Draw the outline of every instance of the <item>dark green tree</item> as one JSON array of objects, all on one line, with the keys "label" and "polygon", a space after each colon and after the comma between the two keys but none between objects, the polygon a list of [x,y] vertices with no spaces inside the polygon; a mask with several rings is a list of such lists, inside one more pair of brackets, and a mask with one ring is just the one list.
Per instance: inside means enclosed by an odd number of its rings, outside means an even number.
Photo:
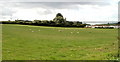
[{"label": "dark green tree", "polygon": [[66,20],[66,18],[64,19],[63,15],[61,13],[59,13],[55,15],[57,16],[52,20],[57,24],[61,25],[65,24]]}]

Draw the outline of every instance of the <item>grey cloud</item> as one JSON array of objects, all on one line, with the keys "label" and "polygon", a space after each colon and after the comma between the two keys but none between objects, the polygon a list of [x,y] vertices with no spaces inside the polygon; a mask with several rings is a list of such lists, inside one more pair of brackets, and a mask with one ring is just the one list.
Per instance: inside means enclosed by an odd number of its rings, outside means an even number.
[{"label": "grey cloud", "polygon": [[47,10],[43,12],[42,13],[39,9],[38,13],[42,15],[42,14],[47,15],[48,14],[52,14],[51,8],[52,10],[57,9],[70,9],[75,10],[80,8],[76,5],[102,5],[100,6],[106,5],[110,5],[108,3],[100,2],[23,2],[25,3],[21,2],[17,2],[19,3],[11,3],[9,4],[13,7],[21,8],[22,9],[26,9],[39,8],[43,8]]},{"label": "grey cloud", "polygon": [[112,0],[0,0],[2,2],[105,2],[110,1]]},{"label": "grey cloud", "polygon": [[36,12],[41,15],[46,15],[54,13],[51,11],[53,10],[47,9],[46,10],[42,12],[39,10]]},{"label": "grey cloud", "polygon": [[22,3],[23,2],[19,3],[21,2],[17,3],[9,3],[9,5],[11,5],[13,7],[26,8],[39,8],[40,7],[48,9],[70,9],[70,8],[72,9],[79,8],[75,5],[97,5],[102,6],[111,5],[109,3],[103,2],[28,2],[24,3],[26,2]]},{"label": "grey cloud", "polygon": [[[2,11],[0,10],[1,15],[4,16],[10,16],[18,11],[13,10],[16,8],[23,9],[28,9],[39,8],[43,8],[47,10],[43,12],[39,12],[41,11],[39,9],[38,13],[45,14],[50,14],[53,12],[49,9],[55,10],[53,9],[70,9],[75,10],[73,9],[78,9],[78,6],[76,5],[96,5],[103,6],[110,5],[108,0],[103,0],[100,2],[99,2],[95,0],[83,0],[85,1],[81,0],[68,0],[70,1],[66,0],[58,0],[60,1],[56,0],[48,0],[50,1],[46,0],[28,0],[30,1],[26,0],[0,0],[0,2],[5,2],[1,5],[0,3],[0,7],[2,7],[0,9],[2,9]],[[65,2],[66,1],[68,2]],[[106,2],[103,2],[104,1]],[[11,8],[13,9],[10,9]]]},{"label": "grey cloud", "polygon": [[16,13],[16,11],[12,10],[9,8],[2,8],[2,10],[0,10],[1,15],[4,16],[12,16],[13,13]]},{"label": "grey cloud", "polygon": [[52,11],[51,10],[47,10],[43,12],[45,15],[48,14],[52,14]]},{"label": "grey cloud", "polygon": [[77,5],[98,5],[102,6],[105,5],[109,5],[109,3],[99,2],[46,2],[42,3],[37,3],[43,5],[47,7],[54,8],[59,8],[57,9],[61,8],[59,9],[64,8],[75,8],[73,7],[77,8],[76,4]]},{"label": "grey cloud", "polygon": [[4,2],[0,4],[0,15],[4,17],[7,16],[12,16],[13,13],[16,13],[15,9],[14,11],[13,9],[9,4],[9,3]]}]

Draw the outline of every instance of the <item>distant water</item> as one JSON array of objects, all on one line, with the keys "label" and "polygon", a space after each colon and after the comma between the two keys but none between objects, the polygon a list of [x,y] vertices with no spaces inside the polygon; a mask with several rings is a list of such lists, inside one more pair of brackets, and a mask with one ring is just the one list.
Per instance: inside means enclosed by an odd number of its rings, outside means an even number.
[{"label": "distant water", "polygon": [[106,23],[85,23],[88,24],[92,25],[99,24],[108,24]]},{"label": "distant water", "polygon": [[96,22],[98,21],[94,22],[89,22],[91,21],[88,22],[86,21],[87,24],[95,25],[96,24],[103,24],[114,23],[118,23],[118,21],[106,21]]}]

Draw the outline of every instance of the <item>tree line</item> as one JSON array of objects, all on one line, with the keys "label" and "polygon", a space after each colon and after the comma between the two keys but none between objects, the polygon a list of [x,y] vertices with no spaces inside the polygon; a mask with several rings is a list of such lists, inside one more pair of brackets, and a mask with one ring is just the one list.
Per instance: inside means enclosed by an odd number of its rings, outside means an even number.
[{"label": "tree line", "polygon": [[31,25],[45,26],[51,26],[64,27],[84,27],[87,25],[82,23],[83,22],[75,21],[66,21],[66,17],[65,19],[61,13],[59,13],[55,15],[57,16],[52,20],[36,20],[32,21],[26,20],[21,20],[9,21],[11,20],[7,21],[2,21],[2,24],[18,24]]}]

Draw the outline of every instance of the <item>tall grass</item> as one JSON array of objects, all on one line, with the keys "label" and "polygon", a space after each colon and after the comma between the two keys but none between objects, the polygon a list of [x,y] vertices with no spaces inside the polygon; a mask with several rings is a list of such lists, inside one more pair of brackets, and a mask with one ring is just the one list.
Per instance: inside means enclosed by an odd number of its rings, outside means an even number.
[{"label": "tall grass", "polygon": [[34,26],[22,25],[10,25],[4,24],[3,27],[2,32],[3,30],[2,36],[3,34],[3,39],[2,45],[3,43],[3,50],[2,48],[3,54],[3,60],[106,60],[117,59],[117,55],[118,47],[117,42],[118,44],[117,37],[117,29],[93,29],[87,28],[89,29],[83,28],[72,28],[54,27]]}]

